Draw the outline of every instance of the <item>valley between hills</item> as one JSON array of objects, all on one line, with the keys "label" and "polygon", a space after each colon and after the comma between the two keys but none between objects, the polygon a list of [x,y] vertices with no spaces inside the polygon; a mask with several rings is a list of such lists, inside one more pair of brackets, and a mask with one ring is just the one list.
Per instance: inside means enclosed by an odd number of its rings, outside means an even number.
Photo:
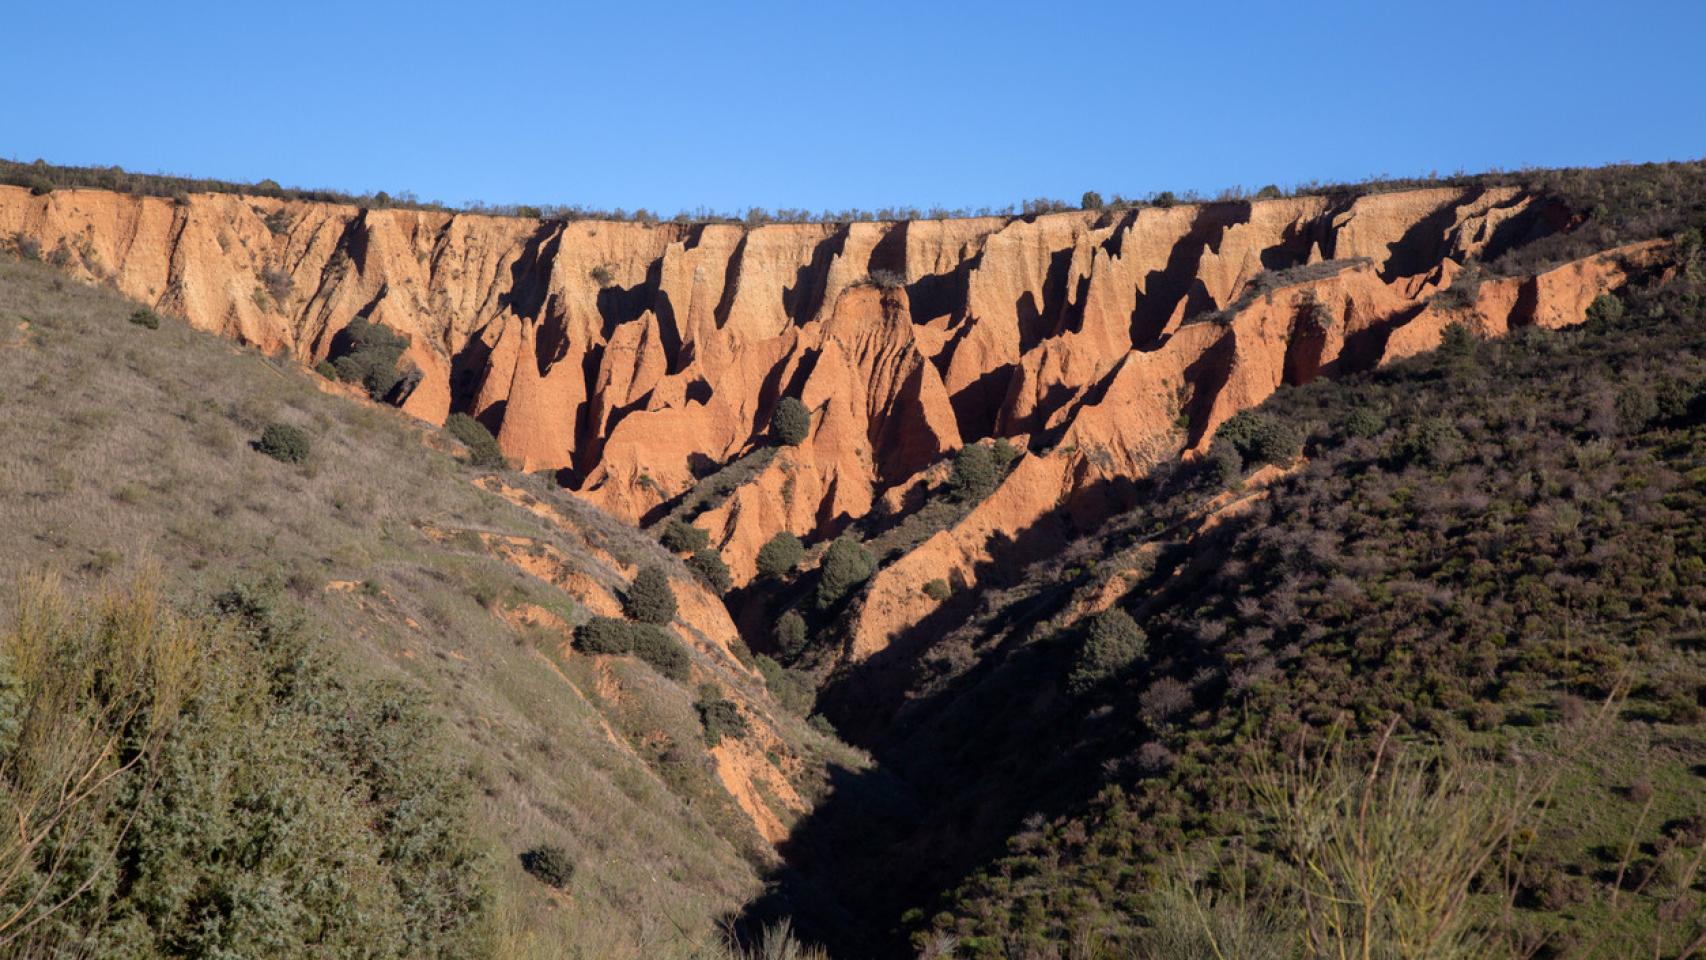
[{"label": "valley between hills", "polygon": [[[1706,318],[1706,165],[1691,163],[1499,174],[1204,202],[1156,201],[998,217],[788,224],[506,217],[283,192],[103,190],[92,173],[18,165],[0,191],[1,559],[24,587],[4,605],[25,709],[12,799],[52,821],[0,863],[20,955],[181,955],[170,939],[200,916],[208,950],[253,950],[355,896],[296,903],[286,889],[387,889],[319,933],[372,956],[784,956],[783,930],[838,957],[1317,957],[1357,940],[1394,957],[1693,956],[1706,944],[1700,868],[1706,855]],[[71,635],[151,650],[131,679],[147,715],[76,714],[86,737],[141,738],[80,808],[52,813],[48,756],[58,675],[27,656]],[[350,805],[290,828],[374,852],[309,871],[281,845],[238,872],[196,874],[183,827],[163,811],[209,790],[229,803],[229,850],[266,848],[255,800],[205,757],[231,755],[256,782],[337,755],[320,788]],[[282,636],[350,699],[329,707],[276,656]],[[245,665],[234,675],[185,673],[165,637]],[[292,730],[312,751],[274,757],[276,733]],[[266,685],[278,695],[256,715],[242,692]],[[87,825],[73,857],[58,818]],[[36,920],[71,876],[88,883]]]}]

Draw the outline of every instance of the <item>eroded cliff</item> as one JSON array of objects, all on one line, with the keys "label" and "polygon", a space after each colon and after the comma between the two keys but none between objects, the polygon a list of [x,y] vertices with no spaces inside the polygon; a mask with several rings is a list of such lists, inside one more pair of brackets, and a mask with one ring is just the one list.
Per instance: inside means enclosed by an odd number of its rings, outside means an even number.
[{"label": "eroded cliff", "polygon": [[1203,451],[1218,425],[1286,384],[1375,365],[1433,347],[1452,321],[1493,336],[1525,324],[1577,323],[1594,297],[1663,259],[1662,242],[1631,245],[1530,275],[1479,277],[1480,264],[1572,224],[1562,205],[1515,188],[1456,188],[969,220],[762,225],[536,221],[205,194],[178,201],[77,189],[40,195],[0,186],[0,236],[30,241],[62,268],[243,342],[311,364],[329,357],[339,332],[358,316],[405,333],[418,380],[398,399],[405,410],[431,422],[463,410],[482,420],[523,470],[550,470],[586,499],[635,523],[662,517],[706,476],[764,445],[771,411],[782,396],[798,396],[814,414],[810,437],[767,460],[725,498],[695,515],[741,584],[753,578],[758,549],[780,530],[821,541],[875,510],[901,510],[943,458],[967,443],[1007,436],[1026,452],[992,495],[878,573],[855,612],[849,655],[866,659],[941,604],[918,588],[931,578],[971,587],[990,566],[1045,548],[1052,525],[1093,522],[1124,502],[1132,482],[1160,460]]}]

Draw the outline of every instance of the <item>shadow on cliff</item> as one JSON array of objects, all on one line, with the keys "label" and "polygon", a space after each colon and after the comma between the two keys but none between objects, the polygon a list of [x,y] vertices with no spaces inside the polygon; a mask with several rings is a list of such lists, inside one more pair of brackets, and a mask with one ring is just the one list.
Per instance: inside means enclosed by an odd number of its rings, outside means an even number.
[{"label": "shadow on cliff", "polygon": [[[1087,531],[1073,527],[1071,503],[1033,525],[990,544],[990,559],[976,568],[977,590],[966,589],[863,663],[844,669],[824,688],[817,705],[848,741],[867,749],[875,762],[868,770],[832,769],[829,796],[796,826],[780,849],[786,864],[771,877],[767,891],[735,918],[739,929],[752,931],[787,916],[805,938],[826,944],[837,957],[910,957],[901,914],[911,908],[928,909],[963,880],[1007,852],[1007,840],[1035,816],[1047,819],[1081,808],[1104,785],[1103,765],[1114,745],[1058,687],[1076,643],[1036,627],[1059,611],[1091,574],[1060,569],[1059,547]],[[1096,485],[1079,495],[1112,506],[1137,500],[1129,481]],[[943,661],[971,664],[958,672]]]}]

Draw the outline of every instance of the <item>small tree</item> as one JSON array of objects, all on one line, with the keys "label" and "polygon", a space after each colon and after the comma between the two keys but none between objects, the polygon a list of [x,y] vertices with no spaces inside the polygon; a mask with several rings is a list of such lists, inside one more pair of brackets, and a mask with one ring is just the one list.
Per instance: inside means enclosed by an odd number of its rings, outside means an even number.
[{"label": "small tree", "polygon": [[636,576],[624,600],[624,611],[629,618],[640,622],[654,624],[667,624],[673,619],[677,611],[677,602],[670,586],[667,573],[660,566],[652,565],[641,569]]},{"label": "small tree", "polygon": [[992,493],[999,481],[1001,472],[997,464],[995,455],[986,445],[972,444],[961,448],[956,454],[948,482],[949,491],[955,499],[964,502],[977,502]]},{"label": "small tree", "polygon": [[1101,683],[1122,673],[1145,654],[1147,646],[1146,634],[1130,616],[1119,608],[1112,608],[1097,615],[1091,620],[1084,645],[1079,651],[1067,678],[1067,688],[1073,694],[1082,695]]},{"label": "small tree", "polygon": [[820,608],[828,608],[839,602],[856,587],[862,584],[876,571],[876,560],[868,550],[856,540],[844,536],[834,541],[827,551],[820,568],[820,577],[815,598]]},{"label": "small tree", "polygon": [[766,576],[779,578],[794,573],[804,556],[804,545],[798,537],[784,530],[772,537],[759,551],[756,562],[759,573]]},{"label": "small tree", "polygon": [[256,444],[256,449],[278,461],[291,464],[301,464],[309,458],[311,447],[310,440],[306,433],[297,427],[280,423],[269,423],[264,429],[260,439]]},{"label": "small tree", "polygon": [[1084,210],[1094,211],[1103,209],[1104,203],[1102,196],[1097,191],[1091,190],[1083,193],[1081,199],[1080,208]]},{"label": "small tree", "polygon": [[496,439],[486,427],[467,413],[459,412],[449,416],[445,423],[446,430],[469,450],[471,465],[486,468],[503,468],[509,465]]},{"label": "small tree", "polygon": [[778,619],[775,630],[778,651],[786,659],[791,662],[798,659],[805,651],[807,640],[807,627],[804,619],[798,612],[791,610],[786,612]]},{"label": "small tree", "polygon": [[811,412],[799,399],[792,397],[784,397],[777,405],[772,417],[771,426],[771,436],[783,445],[798,446],[806,440],[810,433],[811,421]]},{"label": "small tree", "polygon": [[729,569],[719,553],[707,546],[697,551],[686,561],[686,565],[698,575],[719,595],[727,592],[732,587],[732,578]]},{"label": "small tree", "polygon": [[555,889],[566,890],[572,879],[575,867],[565,848],[552,844],[545,844],[533,848],[521,854],[520,859],[524,869],[538,880]]},{"label": "small tree", "polygon": [[397,366],[409,343],[408,338],[382,325],[373,323],[365,318],[357,317],[335,338],[345,346],[344,352],[331,362],[341,380],[361,383],[373,399],[383,399],[403,380]]},{"label": "small tree", "polygon": [[691,554],[709,548],[710,538],[708,532],[682,520],[676,519],[669,522],[660,538],[660,543],[671,552]]}]

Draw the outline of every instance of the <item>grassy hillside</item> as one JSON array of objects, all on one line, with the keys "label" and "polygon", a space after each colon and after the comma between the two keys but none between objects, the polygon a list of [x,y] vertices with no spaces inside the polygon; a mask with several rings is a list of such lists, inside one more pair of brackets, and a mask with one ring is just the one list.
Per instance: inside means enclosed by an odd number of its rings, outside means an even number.
[{"label": "grassy hillside", "polygon": [[848,670],[828,682],[828,714],[844,727],[887,716],[865,729],[893,803],[833,802],[817,810],[787,850],[793,869],[764,908],[815,915],[835,942],[901,954],[901,938],[945,956],[1209,956],[1204,928],[1243,930],[1250,956],[1292,956],[1306,938],[1286,830],[1298,812],[1270,789],[1276,770],[1328,779],[1354,797],[1376,751],[1387,733],[1420,771],[1371,802],[1377,812],[1401,809],[1392,797],[1409,789],[1450,811],[1394,830],[1409,843],[1440,819],[1492,830],[1463,811],[1499,793],[1519,825],[1493,838],[1459,919],[1474,945],[1397,956],[1680,956],[1699,949],[1706,760],[1706,289],[1697,236],[1688,237],[1680,276],[1597,302],[1585,327],[1482,342],[1455,330],[1441,351],[1371,374],[1287,390],[1227,426],[1208,459],[1151,477],[1140,506],[964,604],[963,620],[908,666],[870,677]]},{"label": "grassy hillside", "polygon": [[[860,759],[770,703],[761,677],[730,653],[733,634],[709,636],[727,622],[686,571],[653,542],[530,477],[470,468],[456,442],[389,409],[322,390],[319,377],[137,310],[112,294],[63,281],[40,263],[0,262],[0,444],[0,572],[10,581],[42,570],[57,573],[72,597],[151,572],[172,605],[190,611],[237,584],[269,588],[284,607],[301,615],[343,673],[392,680],[423,697],[450,765],[474,798],[470,829],[487,853],[494,944],[500,956],[669,956],[713,941],[714,921],[752,895],[775,854],[717,776],[696,706],[707,682],[752,722],[752,737],[736,746],[808,798],[820,787],[828,761],[858,767]],[[670,569],[684,608],[675,629],[690,654],[691,677],[678,683],[633,657],[582,655],[569,646],[570,630],[596,613],[615,613],[632,571],[648,562]],[[546,845],[562,847],[576,868],[565,890],[555,892],[526,873],[519,854]],[[299,428],[310,446],[300,464],[274,459],[256,447],[272,423]],[[8,589],[0,600],[0,618],[11,620],[20,595]]]}]

